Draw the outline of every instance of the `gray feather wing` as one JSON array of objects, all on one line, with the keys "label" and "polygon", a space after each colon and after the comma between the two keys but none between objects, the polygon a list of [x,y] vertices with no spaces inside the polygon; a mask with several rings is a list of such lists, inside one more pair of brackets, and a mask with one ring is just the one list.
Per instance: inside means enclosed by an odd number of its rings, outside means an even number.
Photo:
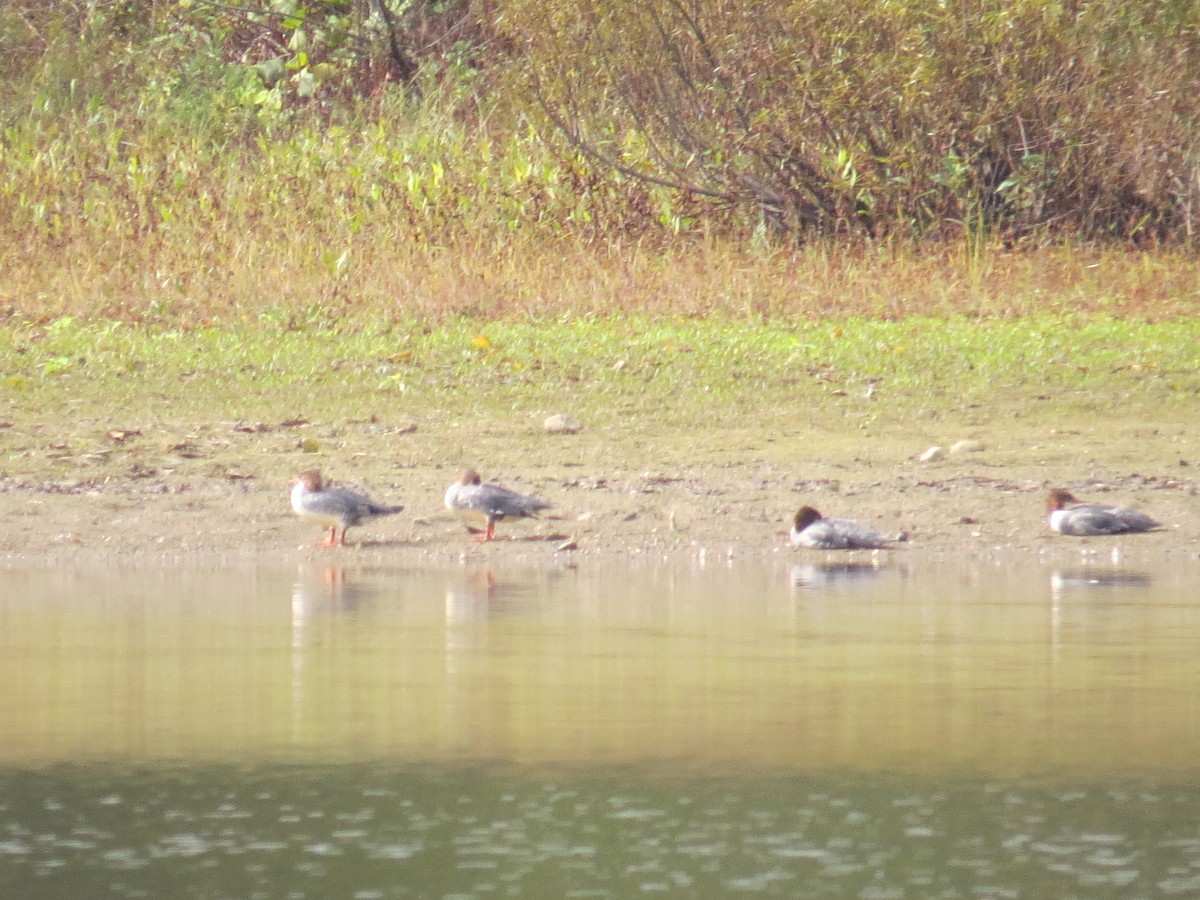
[{"label": "gray feather wing", "polygon": [[793,537],[795,545],[821,549],[841,550],[860,549],[879,549],[888,546],[889,542],[872,528],[850,520],[823,518],[811,524],[801,532]]},{"label": "gray feather wing", "polygon": [[474,499],[477,508],[496,518],[511,517],[531,517],[541,510],[550,508],[551,504],[536,497],[520,494],[514,491],[495,485],[486,484],[480,486]]},{"label": "gray feather wing", "polygon": [[1160,527],[1159,523],[1141,511],[1128,507],[1117,507],[1095,504],[1088,504],[1071,508],[1064,527],[1064,533],[1077,536],[1094,535],[1107,535],[1147,531]]},{"label": "gray feather wing", "polygon": [[404,509],[404,505],[393,505],[381,504],[365,498],[367,509],[363,514],[364,517],[370,517],[383,516],[395,514],[400,512]]},{"label": "gray feather wing", "polygon": [[1112,514],[1121,520],[1127,527],[1128,531],[1148,531],[1160,527],[1160,523],[1141,511],[1130,507],[1117,507],[1112,510]]},{"label": "gray feather wing", "polygon": [[1063,533],[1076,536],[1122,534],[1130,530],[1129,525],[1113,512],[1114,508],[1095,505],[1072,507],[1063,524]]},{"label": "gray feather wing", "polygon": [[827,546],[832,549],[875,549],[887,546],[888,541],[874,529],[851,520],[841,519],[828,519],[815,524],[826,525]]},{"label": "gray feather wing", "polygon": [[389,506],[377,503],[364,496],[348,491],[336,489],[327,489],[310,498],[308,506],[313,512],[341,519],[348,526],[358,525],[365,518],[392,514],[402,510],[402,506]]}]

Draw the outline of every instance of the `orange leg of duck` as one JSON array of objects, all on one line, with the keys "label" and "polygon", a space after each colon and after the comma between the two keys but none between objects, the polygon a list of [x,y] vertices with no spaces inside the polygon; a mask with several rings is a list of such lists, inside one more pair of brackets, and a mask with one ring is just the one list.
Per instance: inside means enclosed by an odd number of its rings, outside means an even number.
[{"label": "orange leg of duck", "polygon": [[[337,528],[335,526],[330,528],[328,534],[324,540],[317,543],[315,546],[324,547],[332,547],[339,546],[339,543],[337,539]],[[344,532],[343,532],[340,543],[344,545]]]},{"label": "orange leg of duck", "polygon": [[486,542],[494,539],[495,523],[491,520],[487,521],[486,531],[481,535],[477,534],[473,535],[472,539],[481,542]]}]

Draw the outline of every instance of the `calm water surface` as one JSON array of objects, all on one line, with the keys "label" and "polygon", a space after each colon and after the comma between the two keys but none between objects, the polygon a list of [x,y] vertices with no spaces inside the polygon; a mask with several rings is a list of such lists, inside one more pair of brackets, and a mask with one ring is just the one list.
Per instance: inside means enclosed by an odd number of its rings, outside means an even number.
[{"label": "calm water surface", "polygon": [[880,566],[790,557],[777,561],[467,565],[443,571],[361,564],[118,566],[57,569],[0,566],[0,897],[488,897],[762,896],[883,898],[1200,897],[1200,562],[1188,559],[1154,568],[911,559]]}]

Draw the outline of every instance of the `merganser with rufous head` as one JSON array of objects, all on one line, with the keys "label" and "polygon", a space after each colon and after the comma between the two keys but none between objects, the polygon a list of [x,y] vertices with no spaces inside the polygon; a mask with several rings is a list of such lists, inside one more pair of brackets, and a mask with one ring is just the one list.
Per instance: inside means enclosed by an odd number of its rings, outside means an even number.
[{"label": "merganser with rufous head", "polygon": [[318,470],[307,470],[292,480],[291,505],[294,512],[302,518],[316,522],[329,529],[328,536],[319,546],[344,546],[347,529],[369,519],[395,514],[403,510],[403,505],[383,505],[352,491],[328,487]]},{"label": "merganser with rufous head", "polygon": [[1146,532],[1162,528],[1161,524],[1146,514],[1132,507],[1082,503],[1068,491],[1063,489],[1053,489],[1048,495],[1046,504],[1050,529],[1059,534],[1074,536],[1088,536]]},{"label": "merganser with rufous head", "polygon": [[836,518],[825,518],[812,506],[804,506],[798,510],[793,519],[793,523],[789,533],[792,545],[798,547],[833,550],[872,549],[884,549],[890,546],[891,542],[874,529],[851,520]]},{"label": "merganser with rufous head", "polygon": [[476,535],[475,540],[490,541],[494,539],[496,522],[506,518],[536,518],[538,512],[550,508],[551,504],[537,497],[521,494],[498,485],[482,483],[480,475],[472,468],[462,472],[457,480],[447,488],[444,499],[445,507],[462,519],[468,530]]}]

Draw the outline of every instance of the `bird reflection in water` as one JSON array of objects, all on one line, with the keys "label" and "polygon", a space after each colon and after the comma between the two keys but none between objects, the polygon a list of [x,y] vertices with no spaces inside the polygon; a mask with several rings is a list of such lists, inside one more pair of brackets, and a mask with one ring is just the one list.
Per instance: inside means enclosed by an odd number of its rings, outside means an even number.
[{"label": "bird reflection in water", "polygon": [[356,579],[353,569],[338,565],[314,565],[301,567],[298,578],[293,587],[292,610],[294,623],[298,615],[305,617],[317,614],[351,612],[359,608],[371,591],[360,581]]},{"label": "bird reflection in water", "polygon": [[500,578],[489,564],[448,577],[445,589],[445,613],[447,624],[493,618],[500,615],[512,615],[532,606],[535,598],[545,586],[544,579],[554,577],[552,573],[538,572]]},{"label": "bird reflection in water", "polygon": [[846,593],[857,593],[865,591],[875,581],[886,566],[880,564],[876,561],[846,562],[794,565],[790,567],[790,578],[793,592],[826,591],[834,591]]},{"label": "bird reflection in water", "polygon": [[305,689],[306,643],[313,620],[357,611],[371,593],[371,589],[357,579],[354,570],[340,565],[302,565],[293,586],[291,601],[291,635],[293,739],[300,740],[301,736]]},{"label": "bird reflection in water", "polygon": [[1109,589],[1123,589],[1148,587],[1152,580],[1149,574],[1137,572],[1119,571],[1105,571],[1085,568],[1069,570],[1053,570],[1050,575],[1050,587],[1052,595],[1057,597],[1069,590],[1081,590],[1085,591]]}]

